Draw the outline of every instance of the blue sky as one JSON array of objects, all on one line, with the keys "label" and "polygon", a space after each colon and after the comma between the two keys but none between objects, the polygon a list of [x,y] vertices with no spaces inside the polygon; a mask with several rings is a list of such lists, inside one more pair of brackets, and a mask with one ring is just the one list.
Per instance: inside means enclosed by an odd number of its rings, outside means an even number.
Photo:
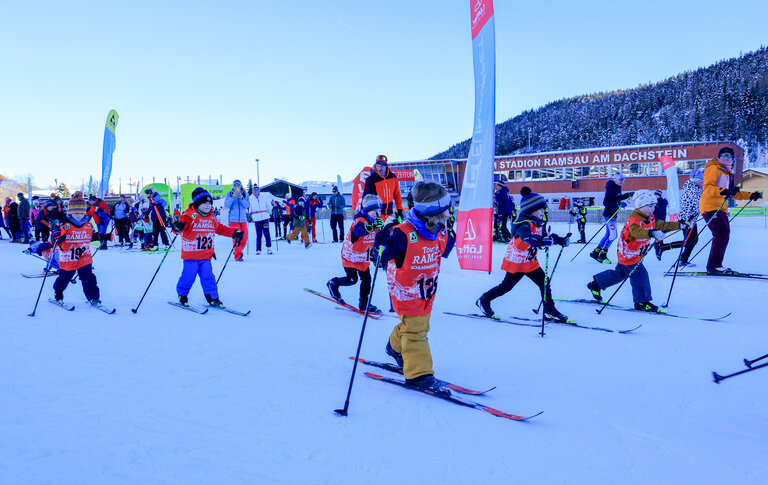
[{"label": "blue sky", "polygon": [[[90,175],[99,178],[104,125],[108,111],[114,108],[120,114],[111,183],[132,179],[223,176],[224,180],[256,178],[255,158],[259,158],[261,184],[283,176],[292,181],[350,179],[381,152],[394,161],[427,158],[471,136],[474,95],[468,1],[441,0],[369,2],[362,1],[208,2],[4,2],[0,8],[0,171],[12,177],[31,173],[37,185],[52,184],[54,178],[76,184]],[[495,1],[498,122],[563,97],[627,88],[659,80],[756,49],[767,42],[768,1],[655,1],[635,2]]]}]

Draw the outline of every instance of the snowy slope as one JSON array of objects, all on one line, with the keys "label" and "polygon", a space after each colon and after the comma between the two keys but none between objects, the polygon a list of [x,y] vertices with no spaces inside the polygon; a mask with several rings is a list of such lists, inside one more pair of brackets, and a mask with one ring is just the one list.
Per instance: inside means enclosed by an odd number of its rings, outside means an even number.
[{"label": "snowy slope", "polygon": [[[256,256],[253,241],[245,263],[230,262],[219,285],[222,300],[234,308],[254,310],[247,319],[217,311],[201,316],[171,307],[181,266],[179,254],[171,252],[137,315],[131,313],[163,256],[110,251],[94,256],[103,302],[119,309],[112,317],[87,307],[79,285],[69,287],[65,298],[78,307],[68,313],[44,301],[53,294],[48,280],[36,318],[28,317],[42,280],[18,276],[40,270],[39,261],[21,254],[22,246],[0,241],[3,316],[0,336],[0,484],[331,483],[765,483],[768,478],[765,433],[768,370],[760,370],[714,385],[711,370],[727,373],[743,369],[742,359],[768,354],[768,330],[764,316],[768,282],[678,278],[670,310],[704,317],[734,312],[727,320],[714,323],[611,311],[596,315],[592,306],[560,303],[559,309],[581,323],[619,328],[644,324],[634,334],[622,335],[551,326],[542,339],[536,329],[443,315],[443,311],[473,312],[476,297],[503,279],[499,269],[490,274],[460,271],[454,256],[444,263],[429,337],[438,376],[469,387],[498,389],[475,400],[517,414],[545,412],[528,423],[512,422],[363,377],[359,367],[348,418],[335,417],[332,410],[343,406],[362,318],[301,290],[306,286],[322,291],[328,278],[343,274],[339,260],[340,245],[320,244],[308,249],[280,242],[277,254]],[[725,263],[737,269],[768,273],[763,222],[735,223]],[[593,273],[606,268],[583,255],[568,263],[580,246],[566,248],[553,282],[555,297],[588,298],[585,285]],[[493,303],[498,314],[528,316],[538,302],[535,286],[525,278],[514,291]],[[369,321],[361,356],[386,362],[383,349],[395,319]],[[657,277],[676,257],[668,252],[662,262],[647,258],[656,304],[665,302],[670,280]],[[373,303],[387,309],[386,285],[381,273]],[[217,275],[229,251],[226,238],[218,238]],[[626,284],[614,302],[631,304],[631,291]],[[504,245],[495,245],[494,268],[499,267]],[[198,283],[190,295],[193,302],[204,303]],[[341,289],[348,301],[355,301],[357,288]]]}]

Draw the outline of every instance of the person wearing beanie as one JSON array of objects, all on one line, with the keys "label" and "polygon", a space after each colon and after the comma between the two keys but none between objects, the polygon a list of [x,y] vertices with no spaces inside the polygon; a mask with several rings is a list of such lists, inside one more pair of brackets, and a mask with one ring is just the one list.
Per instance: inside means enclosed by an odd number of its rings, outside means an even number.
[{"label": "person wearing beanie", "polygon": [[450,195],[441,184],[419,181],[411,187],[414,205],[408,213],[406,221],[378,232],[372,252],[381,268],[386,268],[389,292],[393,307],[399,318],[399,324],[395,326],[384,349],[402,368],[406,384],[437,395],[449,396],[451,392],[434,377],[433,363],[428,337],[432,308],[438,287],[437,283],[442,259],[448,257],[455,244],[454,219]]},{"label": "person wearing beanie", "polygon": [[306,226],[307,218],[307,210],[305,206],[305,201],[304,197],[300,197],[291,208],[291,216],[293,220],[293,226],[294,228],[292,232],[286,236],[286,241],[289,245],[293,239],[301,233],[302,241],[304,241],[305,249],[307,249],[312,246]]},{"label": "person wearing beanie", "polygon": [[228,211],[228,226],[243,232],[243,243],[235,246],[234,253],[235,261],[240,262],[244,261],[243,255],[243,251],[248,239],[248,216],[250,208],[250,202],[240,180],[237,179],[233,181],[233,187],[231,191],[226,194],[224,206]]},{"label": "person wearing beanie", "polygon": [[501,269],[506,272],[502,283],[481,295],[475,303],[482,311],[485,316],[492,318],[497,318],[490,304],[493,300],[511,291],[525,275],[539,287],[544,303],[544,317],[562,323],[567,323],[567,316],[558,311],[552,298],[550,285],[545,283],[546,275],[536,259],[538,248],[548,248],[555,244],[565,247],[569,245],[570,232],[564,238],[556,234],[545,234],[545,224],[543,218],[547,204],[545,199],[540,195],[532,192],[528,186],[521,188],[521,195],[520,210],[516,219],[513,224],[512,238],[506,249]]},{"label": "person wearing beanie", "polygon": [[22,235],[24,239],[22,242],[29,245],[31,237],[30,232],[31,227],[29,218],[30,216],[30,202],[24,197],[23,193],[18,193],[17,196],[19,200],[17,211]]},{"label": "person wearing beanie", "polygon": [[100,250],[108,250],[107,241],[112,236],[107,234],[111,218],[109,214],[110,211],[105,201],[93,195],[89,195],[87,202],[88,208],[87,213],[93,220],[97,227],[97,237],[100,242]]},{"label": "person wearing beanie", "polygon": [[330,223],[333,236],[333,242],[335,243],[343,241],[344,235],[344,207],[347,205],[344,197],[339,191],[338,186],[333,186],[332,194],[328,202],[328,206],[331,212],[330,219]]},{"label": "person wearing beanie", "polygon": [[287,236],[288,232],[288,226],[292,230],[294,229],[293,224],[292,208],[296,205],[296,201],[289,192],[284,198],[284,206],[285,212],[283,215],[283,228],[284,240]]},{"label": "person wearing beanie", "polygon": [[[356,284],[360,279],[359,310],[365,313],[371,286],[371,273],[369,267],[376,234],[385,224],[381,217],[382,203],[378,196],[370,194],[363,198],[361,209],[356,215],[352,226],[344,241],[341,252],[342,263],[346,276],[333,278],[327,282],[327,287],[331,296],[340,303],[345,303],[339,290],[339,286],[351,286]],[[370,313],[377,314],[383,313],[372,303],[369,308]]]},{"label": "person wearing beanie", "polygon": [[182,242],[181,256],[183,263],[182,273],[176,287],[179,303],[184,306],[189,306],[188,295],[198,274],[204,295],[209,305],[216,308],[225,308],[219,297],[216,279],[212,270],[211,258],[215,256],[215,235],[220,234],[232,238],[236,247],[242,244],[243,238],[243,231],[220,224],[212,212],[213,200],[210,194],[201,187],[196,187],[192,193],[192,202],[181,216],[179,220],[172,225],[172,229],[175,234],[181,234]]},{"label": "person wearing beanie", "polygon": [[[269,227],[269,220],[272,209],[272,200],[269,194],[262,194],[258,186],[253,186],[252,193],[249,198],[249,204],[251,215],[256,231],[256,255],[260,255],[262,247],[262,234],[266,242],[267,254],[272,254],[271,243],[271,239]],[[279,224],[275,226],[279,227]]]},{"label": "person wearing beanie", "polygon": [[503,183],[499,181],[494,184],[494,205],[495,209],[494,232],[494,239],[506,243],[511,239],[511,234],[507,225],[514,211],[515,206],[509,194],[509,188]]},{"label": "person wearing beanie", "polygon": [[688,228],[684,230],[683,242],[685,246],[680,257],[680,266],[695,266],[695,264],[689,262],[690,255],[698,240],[698,234],[697,223],[699,216],[698,210],[701,196],[703,192],[702,188],[703,184],[703,172],[700,170],[694,170],[689,174],[689,179],[683,184],[681,196],[681,206],[678,219],[686,223]]},{"label": "person wearing beanie", "polygon": [[632,289],[635,310],[654,312],[658,311],[658,307],[652,303],[652,296],[650,282],[647,271],[643,264],[643,259],[647,251],[652,244],[660,242],[664,237],[665,232],[674,231],[686,226],[684,222],[674,222],[656,221],[653,212],[658,199],[651,191],[643,189],[635,192],[632,203],[635,209],[630,215],[621,232],[618,245],[618,262],[615,269],[610,269],[594,275],[592,280],[586,285],[595,300],[602,301],[601,290],[620,283],[629,278]]},{"label": "person wearing beanie", "polygon": [[11,243],[22,243],[22,228],[19,218],[19,204],[9,197],[6,199],[6,203],[4,209],[9,230],[12,235]]},{"label": "person wearing beanie", "polygon": [[728,199],[756,201],[762,197],[762,191],[750,192],[742,192],[734,182],[733,166],[735,159],[734,149],[728,147],[724,147],[719,150],[718,155],[706,164],[703,175],[703,186],[699,206],[699,211],[712,232],[713,239],[706,268],[709,274],[734,274],[732,269],[722,266],[730,235],[730,231]]},{"label": "person wearing beanie", "polygon": [[[12,240],[13,238],[7,225],[5,221],[6,217],[6,207],[4,204],[1,209],[0,216],[0,229],[5,229],[9,236],[9,239]],[[3,240],[2,231],[0,231],[0,240]]]},{"label": "person wearing beanie", "polygon": [[393,214],[393,205],[397,210],[398,223],[403,222],[403,206],[399,183],[397,176],[388,167],[388,158],[384,155],[378,155],[368,177],[366,178],[362,195],[361,197],[371,194],[378,195],[382,201],[383,205],[382,219],[386,221],[389,216]]},{"label": "person wearing beanie", "polygon": [[586,244],[585,230],[587,219],[587,209],[583,201],[579,199],[574,207],[569,210],[570,215],[576,218],[577,226],[580,235],[580,239],[575,243],[580,244]]},{"label": "person wearing beanie", "polygon": [[317,192],[312,192],[309,200],[307,204],[309,224],[311,228],[312,242],[317,244],[316,233],[316,229],[317,211],[324,207],[323,201],[318,196]]},{"label": "person wearing beanie", "polygon": [[51,235],[51,239],[58,252],[59,274],[53,285],[54,297],[57,302],[63,302],[63,293],[77,272],[84,293],[89,303],[95,306],[101,306],[100,290],[97,284],[97,279],[93,271],[90,244],[93,240],[98,240],[91,225],[91,219],[86,212],[86,203],[78,191],[70,200],[65,223],[56,228]]},{"label": "person wearing beanie", "polygon": [[40,203],[39,196],[36,195],[31,198],[32,205],[30,209],[29,216],[29,220],[31,229],[34,229],[34,237],[36,242],[41,241],[41,234],[37,227],[36,221],[39,217],[39,215],[43,208]]},{"label": "person wearing beanie", "polygon": [[633,196],[633,192],[622,193],[622,187],[625,181],[625,177],[622,173],[618,172],[606,183],[603,203],[604,207],[603,215],[606,221],[606,233],[597,246],[590,254],[590,257],[601,263],[611,264],[611,262],[607,257],[607,253],[612,243],[617,237],[617,224],[616,220],[619,210],[626,206],[625,200]]},{"label": "person wearing beanie", "polygon": [[283,208],[278,200],[273,199],[271,203],[271,217],[274,222],[275,232],[275,238],[279,238],[283,237],[283,233],[281,232],[282,226],[283,212]]}]

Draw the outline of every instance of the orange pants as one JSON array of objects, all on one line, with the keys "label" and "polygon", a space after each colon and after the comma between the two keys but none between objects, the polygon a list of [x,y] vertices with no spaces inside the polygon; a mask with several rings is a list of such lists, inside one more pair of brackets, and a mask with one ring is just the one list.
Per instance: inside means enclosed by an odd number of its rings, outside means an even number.
[{"label": "orange pants", "polygon": [[[243,231],[244,235],[242,240],[239,245],[240,246],[235,246],[234,252],[234,256],[236,260],[242,258],[243,254],[243,249],[246,245],[248,237],[248,222],[230,222],[229,227],[235,228],[235,229]],[[233,245],[236,244],[233,240]]]}]

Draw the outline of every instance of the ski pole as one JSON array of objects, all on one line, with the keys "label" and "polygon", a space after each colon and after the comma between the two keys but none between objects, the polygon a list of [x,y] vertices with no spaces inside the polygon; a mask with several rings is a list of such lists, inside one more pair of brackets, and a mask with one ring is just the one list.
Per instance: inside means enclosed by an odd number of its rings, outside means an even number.
[{"label": "ski pole", "polygon": [[44,275],[42,283],[36,301],[33,311],[27,315],[31,317],[35,316],[36,311],[43,288],[51,265],[53,261],[53,257],[56,253],[58,246],[57,242],[52,249],[51,258],[46,265],[44,271]]},{"label": "ski pole", "polygon": [[713,378],[715,383],[718,383],[723,380],[742,374],[746,373],[768,366],[768,362],[755,367],[751,367],[747,369],[723,376],[715,372],[712,372]]},{"label": "ski pole", "polygon": [[[673,267],[675,267],[677,263],[677,261],[675,261],[666,272],[662,275],[661,279],[663,279],[666,275],[666,273],[668,273],[672,271]],[[725,204],[729,198],[725,198],[725,199],[722,205],[718,208],[718,211],[722,209],[722,208]],[[715,218],[711,218],[709,222],[706,222],[704,227],[710,228],[709,227],[710,222]],[[690,258],[689,257],[689,262],[690,260],[694,258]],[[698,219],[698,214],[697,216],[697,221]],[[679,253],[682,254],[682,253],[683,252]],[[695,253],[698,254],[698,253],[699,252]]]},{"label": "ski pole", "polygon": [[324,224],[321,220],[320,226],[321,224],[322,235],[323,237],[323,241],[324,245],[326,243],[326,239],[324,229]]},{"label": "ski pole", "polygon": [[[694,256],[689,259],[689,261],[693,260],[701,251],[711,244],[714,238],[714,234],[710,239]],[[728,222],[730,223],[735,218],[753,201],[749,200],[735,215],[730,218]],[[710,222],[715,219],[714,218],[713,216],[710,220]]]},{"label": "ski pole", "polygon": [[[546,298],[548,284],[549,284],[547,275],[548,271],[549,263],[549,247],[546,247],[545,250],[546,257],[545,262],[545,271],[544,286],[542,290],[542,298],[540,304],[541,306]],[[545,336],[544,328],[545,324],[545,312],[542,311],[541,320],[541,329],[540,333],[541,337]]]},{"label": "ski pole", "polygon": [[631,276],[634,272],[642,263],[644,259],[649,252],[657,243],[655,242],[646,248],[641,258],[633,267],[609,299],[605,302],[601,308],[596,310],[597,314],[601,314],[604,309],[605,309],[621,288]]},{"label": "ski pole", "polygon": [[689,239],[696,227],[698,220],[699,214],[697,214],[692,225],[689,228],[688,233],[685,238],[679,252],[675,265],[674,264],[675,271],[668,295],[667,302],[661,307],[666,308],[668,307],[674,285],[679,267],[680,260]]},{"label": "ski pole", "polygon": [[229,254],[221,271],[216,281],[217,286],[218,284],[220,279],[230,259],[233,254],[235,246],[233,245],[232,249]]},{"label": "ski pole", "polygon": [[[549,277],[550,283],[551,285],[551,280],[557,267],[563,251],[565,246],[562,246],[559,252],[554,265],[551,273],[549,273]],[[538,308],[533,310],[536,315],[539,311],[542,305],[542,304],[541,300]],[[572,235],[569,232],[565,239],[567,239]]]},{"label": "ski pole", "polygon": [[378,257],[375,262],[376,266],[372,280],[365,312],[360,335],[351,375],[348,391],[343,409],[337,409],[333,411],[339,416],[347,416],[348,414],[349,403],[357,366],[362,344],[367,321],[369,316],[370,306],[371,301],[380,264],[379,263],[384,247],[380,245],[378,252]]},{"label": "ski pole", "polygon": [[752,364],[753,364],[768,357],[768,354],[765,355],[752,360],[743,359],[745,364],[748,368],[752,368]]},{"label": "ski pole", "polygon": [[573,262],[573,261],[587,246],[602,230],[613,218],[617,216],[618,213],[621,209],[621,205],[614,214],[608,219],[606,221],[598,230],[584,245],[569,262]]},{"label": "ski pole", "polygon": [[[164,255],[158,267],[148,285],[146,289],[135,309],[130,310],[135,314],[136,314],[148,291],[155,278],[167,257],[171,252],[169,249]],[[170,248],[172,248],[178,235],[177,233],[173,238],[170,244]]]}]

